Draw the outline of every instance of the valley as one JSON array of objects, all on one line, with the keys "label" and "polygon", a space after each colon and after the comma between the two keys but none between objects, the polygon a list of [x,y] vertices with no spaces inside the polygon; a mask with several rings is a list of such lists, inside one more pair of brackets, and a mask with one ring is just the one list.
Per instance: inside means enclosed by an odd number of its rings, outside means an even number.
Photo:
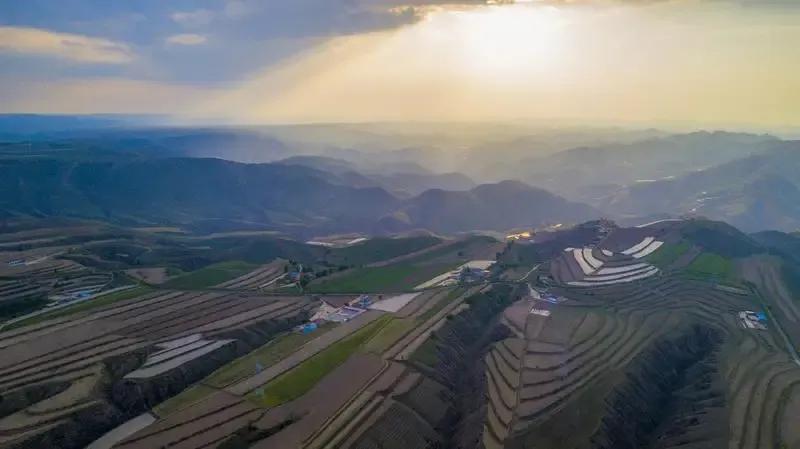
[{"label": "valley", "polygon": [[[349,128],[308,126],[292,130],[193,130],[79,131],[83,138],[34,137],[24,153],[18,143],[0,144],[0,448],[112,449],[425,448],[434,449],[615,448],[798,448],[799,359],[800,237],[776,230],[795,227],[790,178],[796,163],[795,143],[770,136],[729,133],[603,135],[601,147],[558,148],[559,142],[591,143],[589,136],[538,135],[544,153],[534,156],[511,144],[489,177],[424,146],[438,137],[386,136],[381,146],[413,141],[420,149],[368,151],[322,149],[316,138],[340,142],[374,138]],[[478,150],[461,149],[466,160],[490,164]],[[708,154],[708,148],[728,148],[726,153]],[[209,142],[229,145],[224,152]]]},{"label": "valley", "polygon": [[0,0],[0,449],[800,449],[800,51],[800,1],[794,0],[172,0]]},{"label": "valley", "polygon": [[[163,254],[160,278],[125,277],[126,289],[7,320],[0,334],[0,412],[0,447],[119,448],[317,448],[442,447],[447,448],[796,447],[800,440],[794,429],[800,370],[795,358],[796,303],[778,267],[785,262],[744,234],[715,222],[666,220],[627,229],[605,220],[537,232],[529,241],[470,236],[455,238],[404,237],[368,239],[337,247],[300,244],[269,235],[249,236],[243,248],[240,236],[208,237],[115,228],[117,240],[104,238],[58,248],[50,263],[68,260],[92,261],[92,267],[69,263],[110,279],[154,266],[141,264],[155,253]],[[37,252],[64,243],[37,229]],[[197,259],[207,245],[213,245],[231,260]],[[59,229],[59,234],[79,233],[86,222]],[[251,257],[251,246],[274,249]],[[440,275],[460,266],[445,283]],[[741,316],[753,313],[753,328]]]}]

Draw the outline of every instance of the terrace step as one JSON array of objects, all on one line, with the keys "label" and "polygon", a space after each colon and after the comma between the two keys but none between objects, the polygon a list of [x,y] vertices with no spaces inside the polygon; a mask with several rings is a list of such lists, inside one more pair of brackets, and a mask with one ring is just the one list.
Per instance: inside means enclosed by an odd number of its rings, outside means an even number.
[{"label": "terrace step", "polygon": [[[597,377],[606,370],[606,366],[612,366],[626,359],[632,358],[636,354],[638,349],[648,341],[652,340],[667,324],[670,320],[659,320],[659,326],[656,331],[649,333],[647,337],[633,347],[629,347],[631,343],[636,341],[630,337],[644,329],[644,325],[636,329],[633,334],[624,339],[621,348],[628,347],[627,351],[608,345],[604,352],[614,349],[615,353],[611,356],[616,359],[616,362],[609,364],[603,361],[596,362],[593,366],[588,367],[584,365],[577,370],[571,372],[570,377],[580,379],[574,383],[566,383],[563,388],[559,389],[557,396],[549,396],[539,400],[541,404],[527,412],[520,410],[518,414],[519,422],[515,428],[514,432],[521,430],[535,419],[540,419],[545,415],[549,415],[561,406],[578,391]],[[520,398],[520,407],[524,406],[524,397]],[[644,319],[653,319],[653,315],[649,315]],[[626,330],[625,335],[629,335]]]}]

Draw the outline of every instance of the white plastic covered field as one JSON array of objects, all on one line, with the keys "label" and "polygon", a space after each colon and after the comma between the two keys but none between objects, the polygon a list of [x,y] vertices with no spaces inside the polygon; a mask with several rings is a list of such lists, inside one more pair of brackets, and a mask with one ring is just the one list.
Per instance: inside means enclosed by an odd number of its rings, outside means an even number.
[{"label": "white plastic covered field", "polygon": [[150,355],[142,366],[138,369],[126,375],[125,378],[149,378],[171,370],[183,364],[211,353],[234,341],[235,340],[204,340],[200,334],[196,334],[159,344],[160,350]]},{"label": "white plastic covered field", "polygon": [[606,263],[595,256],[595,248],[588,247],[580,248],[567,248],[563,250],[574,258],[584,277],[581,279],[567,282],[568,285],[583,287],[611,285],[630,282],[647,278],[656,274],[660,271],[657,267],[645,262],[636,261],[656,252],[663,245],[662,241],[656,240],[653,236],[649,236],[632,246],[620,252],[621,259],[608,249],[599,249],[600,253],[608,259]]}]

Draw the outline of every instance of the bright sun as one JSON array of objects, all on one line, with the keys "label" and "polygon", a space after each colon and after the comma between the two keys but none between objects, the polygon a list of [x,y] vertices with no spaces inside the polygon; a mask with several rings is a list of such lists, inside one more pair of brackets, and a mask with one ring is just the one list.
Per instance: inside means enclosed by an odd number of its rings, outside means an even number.
[{"label": "bright sun", "polygon": [[456,48],[460,48],[460,55],[466,70],[478,76],[499,77],[505,79],[528,76],[544,71],[552,70],[563,49],[564,39],[564,17],[558,9],[551,7],[531,7],[527,4],[517,6],[499,6],[459,11],[449,11],[433,17],[432,21],[442,20],[442,24],[430,24],[434,26],[441,25],[458,41]]}]

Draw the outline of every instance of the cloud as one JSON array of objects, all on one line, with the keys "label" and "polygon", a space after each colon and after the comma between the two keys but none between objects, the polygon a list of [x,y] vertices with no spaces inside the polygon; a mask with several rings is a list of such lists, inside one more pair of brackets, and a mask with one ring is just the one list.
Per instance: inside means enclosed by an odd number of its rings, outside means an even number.
[{"label": "cloud", "polygon": [[135,58],[132,50],[125,44],[105,39],[86,36],[77,34],[61,33],[38,28],[6,26],[0,26],[0,52],[6,52],[50,56],[81,62],[92,63],[121,64],[130,62]]},{"label": "cloud", "polygon": [[267,67],[260,73],[213,96],[198,97],[198,105],[185,111],[198,117],[223,116],[242,123],[487,120],[561,120],[591,123],[668,123],[676,121],[693,122],[702,126],[739,125],[777,127],[797,122],[800,112],[800,63],[791,45],[779,46],[775,42],[800,42],[797,15],[743,14],[736,5],[722,10],[697,3],[693,10],[667,1],[649,8],[614,8],[612,13],[599,9],[538,7],[522,5],[489,9],[442,9],[411,26],[368,34],[339,37],[278,65]]},{"label": "cloud", "polygon": [[187,27],[197,27],[209,24],[214,18],[214,12],[206,9],[199,9],[192,11],[187,11],[175,12],[170,16],[173,21]]},{"label": "cloud", "polygon": [[172,45],[178,45],[191,46],[203,44],[207,42],[207,38],[205,36],[197,34],[178,34],[170,36],[166,39],[166,43]]}]

